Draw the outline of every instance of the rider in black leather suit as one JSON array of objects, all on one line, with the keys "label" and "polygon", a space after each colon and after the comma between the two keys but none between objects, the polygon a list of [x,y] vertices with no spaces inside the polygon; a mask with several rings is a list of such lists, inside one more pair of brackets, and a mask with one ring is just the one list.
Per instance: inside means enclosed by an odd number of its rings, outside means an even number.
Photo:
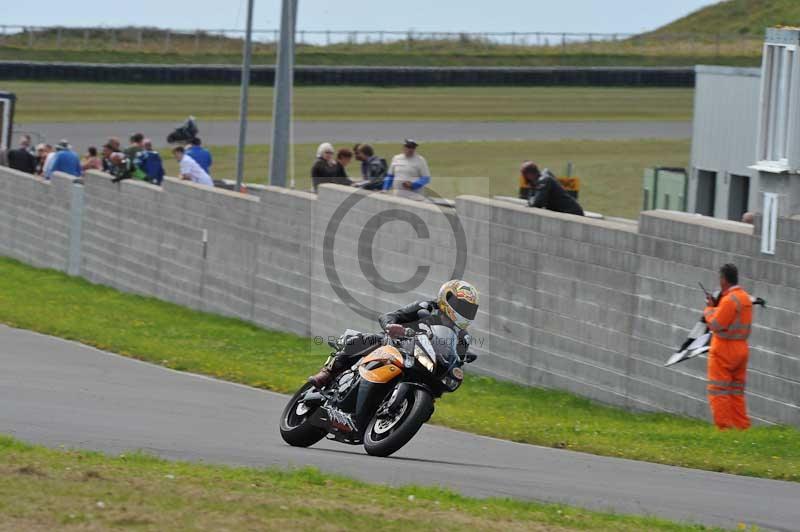
[{"label": "rider in black leather suit", "polygon": [[[443,285],[437,300],[417,301],[394,311],[379,316],[378,321],[383,331],[391,337],[403,336],[407,327],[418,331],[421,324],[446,326],[454,330],[458,337],[457,351],[460,356],[465,356],[469,347],[470,337],[466,329],[478,310],[477,291],[468,283],[454,279]],[[351,338],[343,350],[337,352],[319,372],[308,379],[317,388],[323,388],[335,377],[354,364],[357,360],[383,345],[384,334],[366,334]]]}]

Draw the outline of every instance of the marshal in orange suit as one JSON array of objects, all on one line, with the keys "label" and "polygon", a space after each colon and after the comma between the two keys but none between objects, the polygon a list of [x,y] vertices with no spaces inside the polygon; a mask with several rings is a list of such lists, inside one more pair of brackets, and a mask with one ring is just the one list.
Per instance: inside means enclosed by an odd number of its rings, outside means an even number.
[{"label": "marshal in orange suit", "polygon": [[718,303],[709,296],[704,313],[705,320],[712,333],[712,337],[708,361],[708,392],[710,406],[715,424],[720,429],[748,429],[751,423],[746,411],[745,390],[747,365],[749,350],[747,341],[751,332],[752,318],[752,303],[749,294],[738,285],[738,271],[735,265],[727,264],[720,269],[720,284],[721,290]]}]

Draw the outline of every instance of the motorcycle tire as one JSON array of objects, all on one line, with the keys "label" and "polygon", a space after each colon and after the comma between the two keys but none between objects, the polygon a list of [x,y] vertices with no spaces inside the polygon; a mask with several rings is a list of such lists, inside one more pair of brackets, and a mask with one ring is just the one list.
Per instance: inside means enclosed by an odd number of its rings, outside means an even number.
[{"label": "motorcycle tire", "polygon": [[297,407],[298,401],[312,385],[308,382],[296,392],[287,404],[282,413],[280,421],[280,432],[283,439],[288,445],[299,447],[308,447],[320,441],[328,433],[325,429],[312,425],[308,420],[315,410],[310,410],[301,416],[297,415]]},{"label": "motorcycle tire", "polygon": [[379,417],[374,417],[369,423],[364,434],[364,447],[369,455],[385,457],[396,452],[412,439],[425,422],[429,420],[434,410],[433,398],[429,392],[420,388],[414,388],[408,395],[406,399],[408,403],[395,425],[383,433],[375,426],[381,422]]}]

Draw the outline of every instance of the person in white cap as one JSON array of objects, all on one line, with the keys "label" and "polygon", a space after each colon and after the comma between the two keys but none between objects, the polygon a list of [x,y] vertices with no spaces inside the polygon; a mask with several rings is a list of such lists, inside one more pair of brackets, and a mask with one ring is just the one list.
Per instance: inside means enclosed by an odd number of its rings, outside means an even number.
[{"label": "person in white cap", "polygon": [[430,172],[426,159],[415,152],[419,144],[412,139],[405,139],[403,146],[403,152],[393,157],[383,184],[383,191],[395,190],[398,196],[414,199],[422,199],[421,194],[424,188],[430,181]]},{"label": "person in white cap", "polygon": [[77,177],[82,176],[82,171],[79,157],[71,148],[71,146],[66,139],[63,139],[56,145],[54,154],[45,165],[44,174],[45,179],[50,180],[54,172],[62,172]]}]

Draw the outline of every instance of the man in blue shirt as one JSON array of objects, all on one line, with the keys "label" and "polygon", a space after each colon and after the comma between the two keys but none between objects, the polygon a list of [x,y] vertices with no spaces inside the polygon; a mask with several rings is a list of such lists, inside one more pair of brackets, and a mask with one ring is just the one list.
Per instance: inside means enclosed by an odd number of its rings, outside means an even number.
[{"label": "man in blue shirt", "polygon": [[198,163],[203,170],[208,174],[211,175],[211,168],[213,161],[211,154],[208,150],[203,147],[202,146],[201,138],[195,137],[190,142],[190,146],[187,148],[185,153],[191,157],[194,161]]},{"label": "man in blue shirt", "polygon": [[137,154],[134,164],[139,169],[146,175],[146,180],[156,185],[161,185],[165,174],[162,160],[159,153],[153,149],[151,139],[144,139],[143,144],[143,150]]},{"label": "man in blue shirt", "polygon": [[62,139],[55,147],[56,152],[53,159],[52,163],[43,177],[49,181],[52,176],[53,172],[61,172],[69,174],[76,177],[82,176],[82,171],[79,157],[75,152],[71,150],[71,147],[66,139]]}]

